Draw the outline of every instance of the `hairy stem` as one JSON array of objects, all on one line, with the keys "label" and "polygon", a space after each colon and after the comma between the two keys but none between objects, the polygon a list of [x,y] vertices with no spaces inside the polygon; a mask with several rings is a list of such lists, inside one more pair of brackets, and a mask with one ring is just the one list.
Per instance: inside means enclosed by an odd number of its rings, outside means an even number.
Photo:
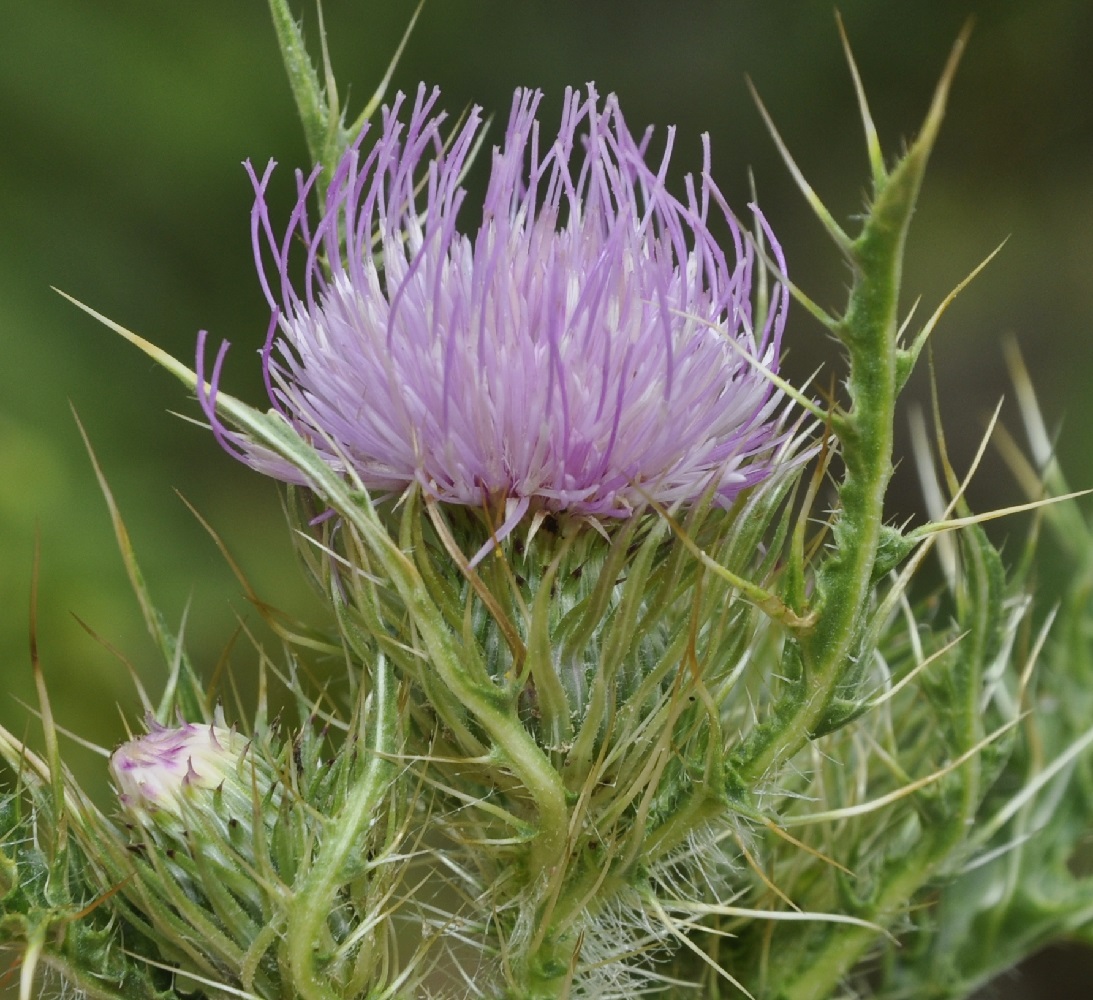
[{"label": "hairy stem", "polygon": [[839,488],[839,511],[833,527],[834,549],[816,571],[815,627],[801,633],[797,643],[801,665],[766,721],[732,754],[732,767],[750,784],[791,756],[819,732],[840,724],[831,712],[841,684],[854,681],[862,655],[863,626],[873,591],[872,577],[883,525],[883,501],[891,473],[895,401],[917,349],[906,350],[898,342],[898,304],[905,240],[927,163],[943,116],[948,90],[964,42],[958,42],[939,84],[920,136],[890,173],[876,172],[873,204],[859,236],[850,243],[838,229],[831,233],[851,263],[854,279],[846,312],[832,328],[849,354],[849,409],[834,413],[831,424],[841,446],[846,470]]},{"label": "hairy stem", "polygon": [[348,869],[354,867],[361,850],[361,839],[377,815],[381,814],[395,770],[393,760],[399,749],[397,741],[397,688],[390,665],[381,657],[373,668],[372,723],[367,748],[371,755],[361,779],[350,789],[345,807],[328,825],[330,836],[324,842],[318,856],[295,891],[295,897],[289,916],[287,939],[294,986],[305,1000],[338,1000],[339,995],[325,971],[316,968],[315,959],[329,915],[336,905],[335,897]]}]

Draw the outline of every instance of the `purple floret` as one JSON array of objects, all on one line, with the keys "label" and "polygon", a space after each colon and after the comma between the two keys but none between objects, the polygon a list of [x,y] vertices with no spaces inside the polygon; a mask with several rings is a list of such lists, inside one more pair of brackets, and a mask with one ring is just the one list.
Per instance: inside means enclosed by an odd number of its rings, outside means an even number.
[{"label": "purple floret", "polygon": [[[273,164],[259,177],[248,165],[257,196],[252,214],[254,249],[272,318],[262,357],[267,386],[274,409],[338,471],[351,472],[378,497],[399,495],[413,483],[440,502],[505,509],[504,535],[532,508],[599,518],[625,517],[651,499],[667,505],[695,500],[708,491],[723,506],[768,475],[786,433],[781,416],[786,398],[760,369],[776,370],[788,303],[786,285],[776,279],[762,330],[754,330],[752,298],[760,264],[710,176],[710,144],[704,136],[701,179],[686,178],[683,201],[664,186],[675,130],[658,161],[646,163],[651,131],[632,137],[612,95],[601,103],[591,85],[586,95],[568,90],[558,136],[544,141],[536,115],[540,93],[517,90],[502,145],[492,151],[491,174],[480,222],[469,232],[456,224],[467,191],[460,184],[483,123],[477,107],[445,143],[436,92],[421,87],[405,122],[406,100],[399,94],[367,148],[360,139],[346,152],[329,184],[322,218],[312,227],[306,206],[320,171],[297,176],[298,200],[284,236],[277,238],[265,198]],[[307,482],[287,461],[220,427],[214,410],[223,349],[201,402],[224,446],[259,471],[289,482]],[[710,233],[711,214],[726,224],[733,245],[727,254]],[[785,270],[780,248],[755,209],[780,272]]]}]

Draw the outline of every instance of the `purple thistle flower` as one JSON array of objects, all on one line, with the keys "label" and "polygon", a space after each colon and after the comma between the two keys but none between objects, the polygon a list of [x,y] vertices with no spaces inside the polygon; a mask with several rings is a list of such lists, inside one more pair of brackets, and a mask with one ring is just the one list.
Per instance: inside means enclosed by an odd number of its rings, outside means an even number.
[{"label": "purple thistle flower", "polygon": [[[298,200],[283,238],[276,237],[265,196],[274,163],[260,177],[247,165],[257,195],[251,219],[254,250],[272,318],[262,357],[267,389],[275,410],[335,468],[382,496],[398,495],[413,483],[438,501],[504,510],[503,538],[531,508],[602,518],[625,517],[651,499],[667,505],[699,499],[708,489],[721,506],[767,476],[786,436],[779,413],[785,398],[760,369],[776,370],[788,303],[785,283],[776,282],[762,329],[754,329],[752,295],[757,259],[710,175],[709,140],[704,136],[702,179],[686,178],[683,201],[664,186],[675,133],[671,128],[659,163],[646,163],[651,128],[638,140],[628,131],[615,98],[567,91],[559,134],[546,145],[535,117],[541,94],[517,90],[502,147],[495,148],[481,222],[472,233],[456,226],[466,192],[461,184],[483,122],[477,107],[446,143],[435,91],[420,87],[407,123],[400,120],[402,94],[383,113],[379,136],[367,151],[359,140],[344,155],[329,184],[322,217],[312,228],[306,204],[320,171],[297,177]],[[287,461],[219,425],[214,404],[224,354],[223,344],[200,400],[220,440],[235,456],[268,475],[296,484],[306,481]],[[733,246],[727,254],[710,233],[710,211],[726,222]],[[290,279],[292,247],[304,249],[303,285]],[[779,246],[755,208],[781,273],[785,264]],[[198,347],[199,386],[204,386],[204,333]],[[272,279],[262,263],[272,253]]]}]

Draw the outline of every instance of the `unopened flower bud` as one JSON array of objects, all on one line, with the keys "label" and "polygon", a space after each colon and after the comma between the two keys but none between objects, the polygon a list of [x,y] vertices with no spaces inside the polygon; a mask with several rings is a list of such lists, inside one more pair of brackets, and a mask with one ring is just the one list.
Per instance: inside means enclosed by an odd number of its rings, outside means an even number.
[{"label": "unopened flower bud", "polygon": [[238,933],[261,926],[267,889],[254,870],[268,872],[275,866],[266,849],[282,813],[282,790],[270,746],[260,735],[253,739],[225,726],[219,715],[213,723],[185,723],[169,728],[150,720],[148,733],[121,745],[110,758],[110,770],[131,834],[137,874],[143,885],[141,907],[161,918],[160,929],[184,950],[191,946],[177,938],[179,891],[203,914],[194,928],[199,937],[214,932],[225,940],[238,941]]},{"label": "unopened flower bud", "polygon": [[[153,723],[150,732],[123,744],[111,756],[110,767],[122,806],[139,821],[150,820],[159,824],[185,818],[189,806],[198,805],[198,796],[204,800],[214,793],[232,809],[250,814],[252,807],[252,764],[244,763],[250,743],[248,738],[234,730],[213,724],[187,724],[172,728]],[[259,781],[260,795],[269,789],[269,781]]]}]

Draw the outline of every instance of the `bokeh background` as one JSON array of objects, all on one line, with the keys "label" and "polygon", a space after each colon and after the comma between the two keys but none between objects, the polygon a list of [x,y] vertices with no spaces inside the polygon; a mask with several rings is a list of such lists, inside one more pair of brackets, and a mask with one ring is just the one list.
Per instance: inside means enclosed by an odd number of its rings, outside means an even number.
[{"label": "bokeh background", "polygon": [[[267,11],[261,0],[1,0],[0,35],[0,722],[20,733],[33,724],[21,703],[33,700],[27,636],[34,550],[40,546],[37,638],[59,723],[106,748],[117,744],[138,707],[124,667],[77,619],[122,652],[154,692],[163,674],[116,553],[111,526],[70,408],[77,410],[121,506],[152,591],[168,620],[184,626],[195,662],[210,671],[241,619],[256,619],[215,546],[176,494],[181,492],[224,537],[263,598],[305,618],[322,614],[297,574],[276,488],[228,459],[205,432],[171,413],[196,414],[196,406],[171,378],[51,291],[56,285],[188,361],[200,327],[233,341],[226,385],[253,402],[261,398],[255,358],[268,322],[249,248],[250,187],[239,162],[275,158],[284,166],[274,185],[282,218],[292,197],[291,169],[309,165]],[[970,15],[977,20],[913,228],[906,272],[906,305],[921,293],[925,314],[1001,240],[1010,238],[1001,255],[953,306],[934,340],[937,378],[954,457],[965,465],[988,412],[1007,389],[1002,337],[1018,338],[1053,426],[1062,427],[1059,451],[1077,486],[1092,483],[1093,373],[1093,5],[1079,0],[843,0],[841,8],[887,149],[893,152],[916,131],[953,40]],[[849,222],[863,202],[869,168],[830,0],[429,0],[393,80],[395,88],[438,83],[453,113],[477,102],[503,119],[517,84],[544,88],[548,118],[557,111],[563,86],[595,80],[601,92],[616,91],[631,126],[677,124],[677,173],[698,167],[701,131],[712,135],[715,177],[742,212],[753,169],[763,207],[785,246],[793,278],[824,306],[840,306],[848,274],[789,180],[744,86],[750,75],[806,174],[838,219]],[[375,87],[415,7],[411,0],[325,0],[332,60],[354,115]],[[1088,997],[1092,980],[1079,958],[1055,952],[991,989],[994,997]],[[798,309],[787,334],[789,372],[801,378],[823,363],[825,384],[840,371],[837,353],[817,325]],[[972,495],[979,509],[1020,499],[998,460],[989,459]],[[892,515],[913,515],[920,501],[907,462],[898,473]],[[104,794],[102,759],[73,745],[70,758],[77,775]],[[311,43],[318,39],[311,3],[299,6]],[[913,384],[908,399],[929,400],[924,377]]]}]

